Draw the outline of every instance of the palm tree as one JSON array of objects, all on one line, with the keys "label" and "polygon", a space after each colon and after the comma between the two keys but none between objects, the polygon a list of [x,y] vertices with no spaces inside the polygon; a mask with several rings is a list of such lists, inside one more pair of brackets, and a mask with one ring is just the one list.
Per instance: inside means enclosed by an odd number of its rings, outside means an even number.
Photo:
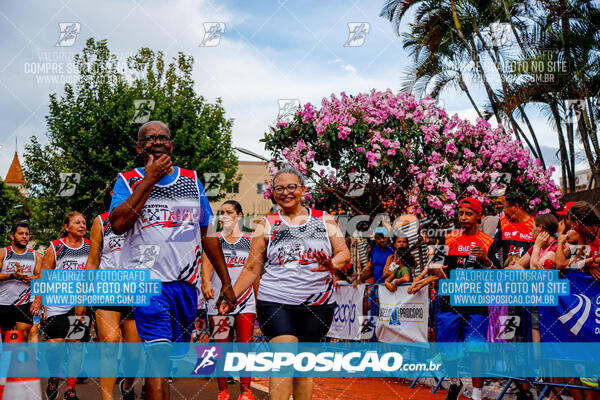
[{"label": "palm tree", "polygon": [[[565,66],[552,73],[554,85],[543,85],[533,79],[531,73],[523,74],[527,77],[515,87],[511,102],[520,104],[537,103],[548,116],[558,134],[560,158],[563,164],[562,173],[564,189],[575,190],[575,166],[577,162],[575,138],[580,143],[595,180],[596,187],[600,182],[600,147],[598,143],[597,125],[598,117],[598,97],[600,90],[599,46],[600,10],[589,1],[544,1],[539,9],[530,9],[531,30],[523,32],[523,36],[516,34],[522,54],[520,62],[527,65]],[[541,49],[554,49],[551,53],[538,50]]]},{"label": "palm tree", "polygon": [[[507,121],[513,129],[516,137],[526,143],[534,156],[543,161],[542,151],[524,110],[521,114],[527,125],[534,144],[529,140],[513,115],[513,110],[508,111],[501,100],[502,92],[498,93],[493,89],[484,64],[488,61],[482,57],[490,56],[503,83],[504,94],[509,91],[508,80],[500,66],[498,48],[491,50],[484,37],[483,29],[489,30],[491,25],[498,20],[494,15],[503,14],[503,10],[495,2],[481,1],[463,1],[457,6],[454,1],[428,0],[387,0],[381,14],[394,24],[396,32],[404,37],[404,47],[408,49],[415,58],[415,63],[408,72],[404,84],[404,88],[436,97],[443,88],[449,85],[458,86],[467,96],[479,116],[493,114],[498,121]],[[487,95],[489,103],[483,113],[479,109],[475,103],[465,82],[464,74],[471,71],[482,84]],[[409,33],[400,33],[400,25],[409,10],[416,6],[415,18]],[[429,83],[433,83],[433,91],[426,93]]]},{"label": "palm tree", "polygon": [[[404,81],[404,88],[436,97],[445,87],[452,86],[461,88],[479,115],[494,114],[498,121],[506,121],[512,128],[516,138],[524,140],[534,156],[544,161],[536,135],[526,111],[532,107],[542,107],[557,132],[564,185],[563,189],[575,190],[576,140],[578,139],[598,185],[600,186],[600,164],[597,125],[600,115],[598,96],[600,92],[599,64],[600,22],[599,5],[583,0],[551,0],[529,1],[501,0],[387,0],[380,14],[393,23],[397,34],[403,36],[404,45],[415,59]],[[469,71],[469,62],[472,66],[471,72],[484,88],[489,102],[482,113],[474,102],[464,78]],[[545,74],[553,77],[554,85],[543,83],[528,66],[540,64],[548,66],[566,65],[565,73],[547,70]],[[502,47],[493,39],[498,33],[499,26],[508,26],[515,45]],[[400,25],[411,9],[415,9],[415,15],[408,32],[400,32]],[[575,112],[569,105],[581,105],[577,118],[571,118]],[[491,75],[499,77],[499,85],[492,86]],[[555,49],[551,53],[540,49]],[[579,101],[565,102],[568,98]],[[515,70],[515,65],[525,67]]]}]

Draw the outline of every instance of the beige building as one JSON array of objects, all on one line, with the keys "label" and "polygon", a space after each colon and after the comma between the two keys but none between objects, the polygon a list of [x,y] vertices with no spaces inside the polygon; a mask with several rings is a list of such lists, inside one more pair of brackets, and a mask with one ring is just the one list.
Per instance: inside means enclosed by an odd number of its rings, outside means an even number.
[{"label": "beige building", "polygon": [[263,194],[265,185],[265,181],[271,179],[268,168],[267,163],[262,161],[238,161],[238,175],[240,179],[231,190],[229,190],[225,198],[219,201],[210,203],[213,212],[216,216],[221,204],[225,201],[231,199],[238,201],[242,206],[245,215],[263,215],[271,212],[272,207],[272,203],[270,199],[264,199]]},{"label": "beige building", "polygon": [[[576,171],[575,174],[575,192],[587,190],[591,179],[592,179],[592,173],[590,169],[586,169],[588,170]],[[561,178],[560,180],[561,184],[561,188],[563,184],[563,179]]]}]

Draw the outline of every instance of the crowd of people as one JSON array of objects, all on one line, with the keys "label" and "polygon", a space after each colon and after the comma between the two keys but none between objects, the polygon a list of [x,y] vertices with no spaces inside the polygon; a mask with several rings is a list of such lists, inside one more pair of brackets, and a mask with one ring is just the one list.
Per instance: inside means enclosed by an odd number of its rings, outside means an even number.
[{"label": "crowd of people", "polygon": [[[595,207],[586,202],[568,203],[559,213],[533,216],[523,193],[508,192],[497,215],[484,215],[480,200],[470,197],[459,200],[456,225],[448,230],[428,220],[418,238],[410,237],[401,229],[377,228],[372,237],[354,232],[346,239],[331,214],[305,206],[306,189],[303,175],[287,164],[273,176],[273,198],[278,211],[264,217],[251,234],[241,230],[244,213],[238,201],[225,201],[219,209],[221,231],[216,233],[213,215],[196,172],[173,165],[170,157],[174,148],[167,125],[154,120],[140,127],[136,148],[145,166],[118,174],[112,190],[105,198],[106,212],[95,217],[88,241],[86,219],[80,212],[67,213],[59,237],[50,243],[43,256],[29,247],[30,229],[26,222],[17,222],[11,229],[11,245],[0,250],[0,318],[2,331],[18,328],[26,340],[35,341],[43,335],[49,343],[89,340],[91,324],[95,326],[96,340],[105,343],[144,342],[148,358],[144,390],[145,399],[169,399],[169,363],[164,362],[165,353],[177,357],[187,353],[191,335],[200,312],[207,312],[213,342],[250,341],[256,320],[264,338],[271,342],[316,342],[324,340],[332,323],[335,306],[335,281],[343,279],[354,284],[368,282],[369,314],[378,316],[378,290],[396,291],[400,285],[409,285],[408,294],[427,289],[431,295],[430,340],[465,343],[465,351],[480,352],[490,343],[512,340],[525,342],[540,341],[539,309],[535,307],[453,306],[447,296],[437,296],[436,283],[455,269],[554,269],[577,268],[600,281],[600,218]],[[141,266],[151,269],[152,278],[161,280],[161,293],[145,306],[48,306],[30,293],[30,281],[40,277],[43,270],[137,268]],[[311,399],[314,381],[307,377],[275,377],[270,379],[270,399]],[[45,394],[52,400],[58,397],[60,367],[66,356],[71,365],[81,363],[80,354],[64,354],[58,346],[47,367],[58,375],[49,379]],[[505,338],[502,322],[510,315],[522,318],[513,340]],[[112,400],[116,379],[107,375],[99,379],[103,400]],[[119,380],[120,393],[125,400],[136,399],[133,377]],[[63,399],[78,400],[75,388],[78,378],[68,377]],[[447,399],[457,399],[464,383],[458,378],[451,378]],[[240,378],[240,400],[253,400],[249,378]],[[229,400],[226,377],[218,378],[218,400]],[[483,378],[473,378],[473,400],[482,398]],[[517,399],[532,399],[528,384],[521,384]],[[74,340],[69,333],[73,324],[81,324],[85,333]],[[596,394],[572,390],[575,399],[589,399]],[[137,363],[136,354],[126,354],[122,362]],[[586,377],[576,383],[586,384]],[[423,249],[424,257],[416,256]]]},{"label": "crowd of people", "polygon": [[[475,198],[463,198],[458,205],[458,228],[442,229],[434,224],[425,227],[415,245],[423,245],[426,250],[427,266],[419,273],[415,273],[415,263],[400,227],[391,242],[385,229],[376,230],[368,261],[360,273],[347,279],[356,283],[368,282],[379,284],[383,282],[389,291],[395,291],[399,284],[410,282],[407,293],[415,293],[425,287],[430,289],[432,299],[430,313],[430,340],[440,342],[465,342],[465,351],[478,352],[485,348],[485,343],[496,343],[509,341],[524,342],[540,342],[539,307],[486,306],[482,307],[452,306],[448,296],[437,296],[436,281],[449,278],[451,270],[459,268],[470,269],[578,269],[600,281],[600,218],[597,209],[588,202],[568,202],[563,209],[553,214],[540,214],[534,217],[528,209],[528,199],[520,192],[507,193],[497,215],[483,215],[482,204]],[[451,378],[447,399],[456,399],[464,386],[459,378]],[[562,383],[598,387],[598,379],[582,378],[565,378]],[[598,393],[571,388],[570,392],[576,400],[599,398]],[[482,398],[483,378],[472,378],[474,400]],[[517,399],[532,399],[530,384],[519,384]],[[518,316],[519,323],[513,326],[515,335],[506,335],[506,321],[511,321],[511,316]],[[376,288],[367,296],[372,304],[377,303]],[[377,307],[371,306],[371,312]]]}]

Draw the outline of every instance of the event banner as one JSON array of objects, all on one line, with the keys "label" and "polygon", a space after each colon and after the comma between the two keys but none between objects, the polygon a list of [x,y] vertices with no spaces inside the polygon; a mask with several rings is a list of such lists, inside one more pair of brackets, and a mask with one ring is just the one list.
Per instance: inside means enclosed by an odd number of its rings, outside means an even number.
[{"label": "event banner", "polygon": [[341,285],[337,284],[335,290],[335,298],[337,306],[334,312],[334,318],[327,336],[332,338],[356,340],[361,340],[361,329],[360,318],[363,314],[363,295],[365,288],[364,283],[355,287],[351,285]]},{"label": "event banner", "polygon": [[570,283],[570,294],[566,296],[559,296],[558,305],[550,307],[540,307],[541,338],[545,342],[600,342],[600,283],[588,274],[574,270],[565,272],[565,277]]},{"label": "event banner", "polygon": [[382,342],[427,342],[427,331],[429,311],[429,299],[427,290],[423,290],[411,295],[407,293],[409,285],[403,286],[399,286],[395,292],[391,292],[381,284],[378,289],[379,291],[379,317],[376,327],[376,335],[378,340]]},{"label": "event banner", "polygon": [[[546,377],[593,376],[600,370],[600,343],[489,343],[483,352],[462,351],[464,343],[367,343],[351,342],[287,343],[204,343],[180,343],[177,349],[170,343],[155,343],[150,346],[140,343],[5,343],[0,354],[2,361],[10,359],[10,368],[0,368],[0,372],[10,377],[40,377],[59,376],[163,376],[186,377],[219,376],[247,376],[394,377],[414,377],[423,374],[438,376],[476,376],[487,377],[510,376],[542,376]],[[76,354],[81,355],[81,363],[68,362]],[[458,358],[447,358],[447,354],[461,354]],[[560,363],[555,362],[557,353],[562,358]],[[167,362],[171,353],[172,363]]]}]

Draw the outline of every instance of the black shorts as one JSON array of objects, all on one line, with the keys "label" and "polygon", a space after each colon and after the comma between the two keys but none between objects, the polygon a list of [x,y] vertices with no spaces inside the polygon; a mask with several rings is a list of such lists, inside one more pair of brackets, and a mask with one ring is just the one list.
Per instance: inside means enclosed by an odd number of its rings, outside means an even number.
[{"label": "black shorts", "polygon": [[93,314],[95,318],[95,312],[99,310],[118,312],[121,314],[120,318],[121,320],[130,319],[134,319],[134,315],[133,308],[132,306],[97,306],[93,307]]},{"label": "black shorts", "polygon": [[[69,335],[70,331],[83,329],[83,336],[80,340],[83,342],[89,341],[90,337],[90,329],[89,325],[86,327],[71,327],[71,321],[68,317],[76,315],[73,308],[67,313],[49,317],[42,323],[40,328],[49,339],[65,339]],[[71,332],[72,335],[75,332]]]},{"label": "black shorts", "polygon": [[14,329],[17,322],[33,325],[32,316],[30,312],[30,303],[26,303],[21,305],[0,305],[0,328],[2,332]]},{"label": "black shorts", "polygon": [[297,337],[299,342],[320,342],[327,334],[331,325],[336,304],[314,306],[300,305],[287,305],[256,300],[257,317],[261,330],[265,336],[269,340],[282,335],[291,335]]}]

